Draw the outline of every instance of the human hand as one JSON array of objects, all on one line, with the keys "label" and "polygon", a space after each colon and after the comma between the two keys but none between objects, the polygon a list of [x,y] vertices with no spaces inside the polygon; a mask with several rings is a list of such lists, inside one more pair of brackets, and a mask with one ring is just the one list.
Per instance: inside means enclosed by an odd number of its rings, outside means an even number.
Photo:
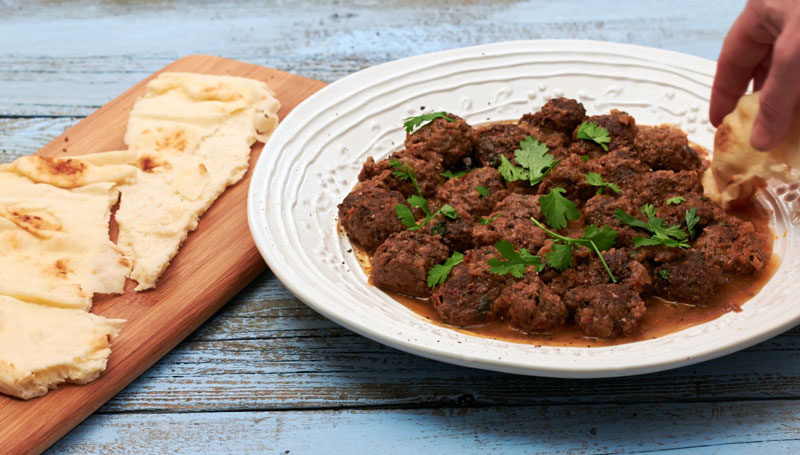
[{"label": "human hand", "polygon": [[768,150],[775,147],[788,133],[800,110],[800,0],[749,0],[726,36],[718,61],[710,102],[710,120],[714,126],[718,126],[725,115],[732,111],[752,79],[755,90],[760,90],[760,104],[751,135],[751,146],[761,150]]}]

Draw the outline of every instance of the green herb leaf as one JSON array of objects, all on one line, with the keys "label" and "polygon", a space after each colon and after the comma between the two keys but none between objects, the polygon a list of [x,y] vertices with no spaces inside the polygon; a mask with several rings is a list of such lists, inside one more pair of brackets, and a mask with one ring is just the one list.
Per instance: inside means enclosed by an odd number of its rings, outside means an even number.
[{"label": "green herb leaf", "polygon": [[470,170],[464,170],[456,172],[455,173],[449,170],[443,171],[440,175],[448,179],[456,178],[460,178],[466,175],[472,171]]},{"label": "green herb leaf", "polygon": [[597,194],[602,194],[604,189],[607,188],[613,191],[618,194],[622,191],[616,184],[609,182],[604,181],[602,176],[598,173],[594,172],[590,172],[585,174],[586,181],[591,185],[598,187]]},{"label": "green herb leaf", "polygon": [[395,169],[392,173],[393,176],[399,179],[404,181],[408,180],[412,177],[412,173],[407,165],[393,157],[390,157],[390,167]]},{"label": "green herb leaf", "polygon": [[672,197],[667,199],[666,202],[667,205],[678,205],[686,201],[685,197],[677,196],[676,197]]},{"label": "green herb leaf", "polygon": [[608,145],[610,142],[610,138],[608,130],[600,126],[594,122],[584,122],[579,127],[577,133],[577,139],[590,140],[598,144],[606,151],[608,151]]},{"label": "green herb leaf", "polygon": [[551,169],[558,163],[551,154],[546,144],[541,143],[537,140],[528,135],[524,140],[520,142],[520,149],[515,151],[515,158],[518,164],[528,171],[531,186],[538,184]]},{"label": "green herb leaf", "polygon": [[498,168],[498,171],[505,180],[509,182],[528,179],[528,172],[524,169],[513,165],[504,155],[500,155],[501,164]]},{"label": "green herb leaf", "polygon": [[436,113],[423,114],[418,116],[406,118],[404,121],[404,127],[407,133],[411,133],[417,128],[421,127],[425,123],[430,122],[436,119],[440,118],[444,119],[449,122],[453,122],[456,120],[447,116],[446,112],[434,112]]},{"label": "green herb leaf", "polygon": [[490,266],[490,273],[501,275],[510,274],[517,278],[522,278],[525,272],[526,266],[534,266],[536,271],[539,272],[544,268],[540,258],[532,254],[527,249],[523,248],[517,252],[511,242],[501,240],[495,244],[495,247],[505,261],[501,261],[495,258],[491,258],[487,261]]},{"label": "green herb leaf", "polygon": [[551,251],[544,254],[549,265],[557,270],[562,271],[574,265],[572,255],[573,243],[554,243],[551,247]]},{"label": "green herb leaf", "polygon": [[475,188],[478,193],[483,197],[488,197],[490,193],[489,194],[489,190],[486,187],[482,186],[476,186]]},{"label": "green herb leaf", "polygon": [[594,225],[589,225],[584,228],[584,235],[579,239],[563,236],[548,229],[532,216],[531,220],[541,229],[551,237],[557,240],[551,247],[551,251],[545,254],[545,258],[550,266],[559,270],[563,270],[574,265],[571,255],[572,248],[576,245],[588,248],[594,251],[600,260],[613,283],[617,282],[601,253],[601,250],[609,249],[616,243],[617,232],[608,226],[604,226],[599,229]]},{"label": "green herb leaf", "polygon": [[590,157],[588,156],[590,155],[580,155],[581,160],[583,160],[583,162],[588,163]]},{"label": "green herb leaf", "polygon": [[669,281],[670,276],[671,272],[670,269],[662,268],[664,269],[659,270],[658,274],[660,278],[666,281]]},{"label": "green herb leaf", "polygon": [[411,228],[417,225],[414,217],[409,207],[404,204],[398,204],[394,207],[398,217],[401,221],[407,228]]},{"label": "green herb leaf", "polygon": [[697,224],[700,220],[700,217],[696,213],[696,209],[697,208],[693,207],[688,210],[686,210],[685,215],[685,220],[687,225],[687,229],[691,238],[694,238],[696,234],[694,229]]},{"label": "green herb leaf", "polygon": [[548,225],[556,229],[560,229],[567,226],[567,219],[572,220],[577,219],[580,215],[574,203],[561,195],[567,191],[559,186],[551,189],[549,194],[541,197],[539,201],[542,211],[545,214]]},{"label": "green herb leaf", "polygon": [[672,247],[689,248],[686,232],[679,226],[672,226],[666,225],[664,219],[656,216],[656,210],[654,206],[650,204],[646,204],[642,207],[642,211],[648,218],[647,223],[641,221],[628,214],[620,209],[615,210],[615,217],[621,222],[628,225],[646,230],[651,233],[651,238],[633,238],[635,247],[647,246],[662,245]]},{"label": "green herb leaf", "polygon": [[498,213],[488,218],[478,217],[479,221],[483,226],[487,225],[495,219],[503,215],[501,214],[503,213]]},{"label": "green herb leaf", "polygon": [[458,252],[454,252],[443,264],[438,264],[432,267],[428,272],[427,283],[428,287],[432,287],[443,284],[446,280],[449,274],[454,267],[462,262],[464,258],[463,254]]},{"label": "green herb leaf", "polygon": [[439,209],[438,208],[437,213],[441,212],[444,216],[452,220],[454,220],[458,218],[458,214],[455,208],[448,204],[446,204]]}]

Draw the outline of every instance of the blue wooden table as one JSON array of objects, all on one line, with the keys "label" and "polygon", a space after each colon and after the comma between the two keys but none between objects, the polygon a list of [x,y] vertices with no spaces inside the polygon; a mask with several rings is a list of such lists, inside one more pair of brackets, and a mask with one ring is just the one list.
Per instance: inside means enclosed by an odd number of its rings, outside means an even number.
[{"label": "blue wooden table", "polygon": [[[175,350],[50,449],[50,453],[478,453],[654,453],[747,454],[800,453],[800,330],[796,329],[740,353],[690,367],[645,376],[600,380],[563,380],[509,375],[453,366],[417,357],[379,345],[327,321],[297,301],[268,270]],[[72,2],[0,0],[0,163],[31,153],[138,81],[177,58],[194,53],[213,54],[276,68],[329,82],[360,69],[392,59],[461,46],[516,39],[579,38],[626,42],[675,50],[715,60],[725,32],[743,6],[744,0],[692,1],[520,1],[486,2],[378,1],[230,2],[219,0],[165,2],[161,0],[142,2],[82,0]]]}]

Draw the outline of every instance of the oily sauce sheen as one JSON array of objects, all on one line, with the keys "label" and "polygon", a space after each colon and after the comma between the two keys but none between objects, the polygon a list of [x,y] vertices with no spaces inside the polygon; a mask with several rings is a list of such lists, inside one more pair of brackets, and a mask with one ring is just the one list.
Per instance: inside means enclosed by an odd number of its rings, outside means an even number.
[{"label": "oily sauce sheen", "polygon": [[[570,321],[559,329],[545,333],[526,333],[511,326],[504,321],[495,321],[485,324],[458,327],[444,323],[427,299],[410,298],[396,293],[387,293],[395,300],[433,323],[470,334],[498,340],[539,345],[569,347],[597,347],[610,346],[651,339],[659,337],[711,321],[731,311],[747,311],[747,307],[743,305],[758,292],[771,278],[780,265],[780,259],[774,254],[764,271],[754,279],[732,280],[722,286],[718,293],[703,304],[692,305],[672,302],[656,297],[646,298],[647,312],[641,320],[634,334],[611,339],[606,339],[586,336]],[[774,235],[769,226],[769,216],[763,208],[754,205],[734,210],[732,214],[755,225],[759,234],[768,244],[771,250]],[[370,255],[356,246],[354,250],[363,269],[370,276]]]},{"label": "oily sauce sheen", "polygon": [[[655,338],[718,318],[730,311],[746,311],[746,301],[758,292],[776,271],[779,259],[772,255],[773,239],[767,210],[755,205],[727,213],[703,194],[701,176],[707,165],[705,150],[687,140],[686,133],[673,125],[639,126],[631,116],[618,110],[589,117],[578,101],[560,97],[514,122],[472,126],[454,114],[441,114],[406,136],[403,149],[380,161],[368,157],[359,174],[359,183],[338,206],[340,226],[357,248],[357,256],[371,283],[428,320],[459,331],[502,340],[552,346],[607,346]],[[457,266],[436,269],[437,285],[427,286],[428,272],[460,255]],[[593,250],[574,242],[584,237],[598,242]],[[536,273],[532,256],[540,257],[543,267]],[[558,208],[571,206],[573,212],[557,214]]]}]

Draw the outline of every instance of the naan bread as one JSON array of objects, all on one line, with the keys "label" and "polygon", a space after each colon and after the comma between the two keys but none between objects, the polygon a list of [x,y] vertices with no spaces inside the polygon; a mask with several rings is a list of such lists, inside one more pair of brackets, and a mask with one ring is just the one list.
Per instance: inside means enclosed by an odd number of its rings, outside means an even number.
[{"label": "naan bread", "polygon": [[800,169],[800,117],[795,123],[788,137],[775,148],[766,152],[756,150],[750,144],[750,140],[752,129],[759,105],[759,93],[742,96],[733,112],[726,116],[716,132],[713,156],[711,166],[704,174],[703,181],[706,196],[719,203],[725,208],[745,202],[753,196],[757,188],[764,187],[767,178],[775,178],[785,181],[793,179],[793,169]]},{"label": "naan bread", "polygon": [[[108,226],[111,207],[117,202],[119,194],[116,185],[136,175],[136,167],[117,163],[121,155],[115,154],[110,169],[99,163],[110,156],[99,154],[90,158],[42,159],[35,157],[22,158],[0,169],[0,279],[0,295],[10,296],[31,302],[69,308],[90,309],[93,293],[121,293],[131,264],[109,239]],[[59,183],[69,189],[51,185],[42,181]],[[77,187],[78,182],[96,182]]]},{"label": "naan bread", "polygon": [[61,383],[85,384],[95,379],[105,370],[110,351],[110,341],[116,337],[125,320],[108,319],[80,310],[59,308],[20,301],[10,297],[0,296],[0,393],[24,399],[29,399],[43,395]]},{"label": "naan bread", "polygon": [[195,230],[199,218],[225,189],[242,178],[249,166],[250,148],[256,140],[265,141],[277,125],[279,104],[265,83],[245,78],[184,73],[164,73],[148,84],[146,94],[135,104],[130,116],[125,141],[130,150],[137,153],[138,176],[135,182],[121,186],[121,203],[115,216],[119,229],[118,246],[134,262],[130,277],[138,282],[137,291],[154,288],[158,279],[167,267],[190,231]]}]

